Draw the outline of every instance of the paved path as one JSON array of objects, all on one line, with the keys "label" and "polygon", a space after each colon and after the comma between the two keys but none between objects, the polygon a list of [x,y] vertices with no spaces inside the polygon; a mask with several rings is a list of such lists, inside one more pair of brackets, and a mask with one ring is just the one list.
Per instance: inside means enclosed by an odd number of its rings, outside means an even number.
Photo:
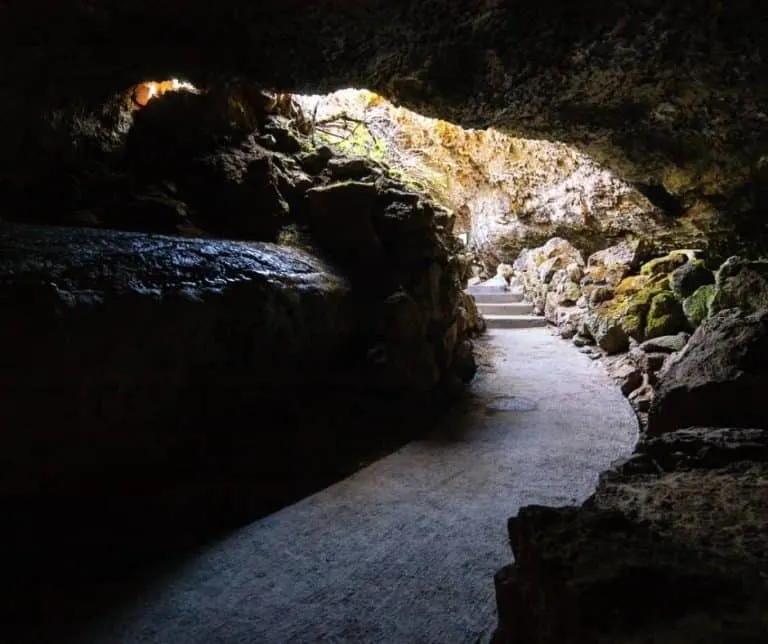
[{"label": "paved path", "polygon": [[[445,644],[485,642],[496,625],[492,574],[512,559],[505,531],[506,519],[527,503],[558,505],[582,502],[593,490],[598,472],[632,449],[638,424],[627,402],[598,365],[544,329],[491,331],[480,343],[486,364],[473,384],[469,400],[430,440],[414,442],[341,482],[249,526],[204,551],[173,572],[82,641],[103,643],[224,644],[331,642],[406,644]],[[488,407],[516,407],[519,411],[494,411]]]}]

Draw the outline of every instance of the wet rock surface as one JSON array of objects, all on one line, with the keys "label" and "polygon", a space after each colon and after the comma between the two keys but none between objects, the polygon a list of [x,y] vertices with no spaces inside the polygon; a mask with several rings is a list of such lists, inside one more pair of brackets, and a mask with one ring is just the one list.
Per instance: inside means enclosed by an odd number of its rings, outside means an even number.
[{"label": "wet rock surface", "polygon": [[[425,230],[426,240],[399,235],[409,252],[398,260],[397,243],[390,247],[386,263],[373,270],[329,261],[326,250],[258,242],[243,242],[64,227],[33,227],[0,223],[0,305],[4,322],[0,384],[5,401],[0,412],[3,445],[0,501],[9,526],[2,537],[5,582],[0,591],[0,611],[9,624],[31,618],[37,578],[110,574],[111,566],[138,565],[160,552],[273,510],[357,469],[362,463],[417,436],[476,371],[470,339],[483,324],[471,300],[460,291],[459,266],[439,243],[439,233],[431,223]],[[52,524],[60,524],[55,543],[50,541]]]}]

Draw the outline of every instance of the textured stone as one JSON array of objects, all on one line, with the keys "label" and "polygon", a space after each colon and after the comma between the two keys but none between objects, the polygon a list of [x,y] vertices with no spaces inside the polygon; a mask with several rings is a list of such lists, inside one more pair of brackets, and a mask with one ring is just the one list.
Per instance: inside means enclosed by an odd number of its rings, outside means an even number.
[{"label": "textured stone", "polygon": [[692,294],[683,300],[683,311],[690,324],[694,327],[700,325],[709,314],[709,310],[716,291],[716,284],[709,284],[700,287]]},{"label": "textured stone", "polygon": [[617,462],[612,470],[602,475],[595,494],[580,508],[523,507],[507,526],[516,563],[497,572],[495,580],[499,625],[493,641],[501,643],[610,642],[668,642],[717,644],[724,635],[746,642],[760,642],[765,632],[764,609],[768,600],[763,577],[768,569],[765,534],[768,527],[768,443],[766,430],[697,427],[642,440],[635,455]]},{"label": "textured stone", "polygon": [[696,261],[689,261],[684,264],[672,272],[670,276],[670,287],[672,291],[678,299],[683,300],[691,295],[699,288],[706,285],[714,283],[715,277],[711,271]]},{"label": "textured stone", "polygon": [[656,397],[649,416],[648,434],[657,435],[691,426],[707,424],[713,426],[768,427],[768,410],[763,399],[768,388],[768,311],[748,315],[736,309],[729,309],[710,317],[696,330],[683,351],[668,362],[660,376]]},{"label": "textured stone", "polygon": [[632,270],[637,268],[647,252],[647,244],[639,240],[627,240],[616,245],[597,252],[589,257],[582,286],[587,283],[603,284],[614,286],[618,285]]},{"label": "textured stone", "polygon": [[680,303],[671,292],[661,292],[654,296],[651,301],[646,320],[644,337],[649,339],[664,336],[671,335],[688,328],[688,323]]},{"label": "textured stone", "polygon": [[685,254],[674,252],[662,257],[655,258],[642,265],[640,270],[641,274],[653,276],[660,275],[666,275],[671,273],[685,264],[688,260]]},{"label": "textured stone", "polygon": [[730,257],[720,268],[717,273],[715,290],[710,303],[710,314],[732,307],[737,307],[747,312],[754,312],[768,309],[768,260],[752,261],[737,257]]},{"label": "textured stone", "polygon": [[[761,115],[765,61],[755,52],[767,34],[753,4],[741,1],[728,7],[682,2],[669,12],[659,0],[636,7],[595,0],[579,7],[538,4],[530,0],[510,6],[473,1],[445,9],[441,4],[334,3],[264,2],[256,8],[240,0],[213,17],[201,2],[151,4],[137,0],[113,6],[66,0],[51,6],[37,1],[4,5],[1,60],[25,62],[5,70],[5,160],[24,152],[20,124],[26,114],[30,123],[39,120],[49,96],[60,96],[60,105],[124,90],[153,69],[176,69],[201,86],[232,77],[247,77],[263,86],[299,91],[310,88],[316,92],[349,86],[366,87],[433,116],[472,127],[493,127],[525,136],[581,144],[627,179],[640,185],[650,198],[694,225],[705,219],[708,198],[719,202],[726,213],[759,210],[757,185],[765,178],[760,145],[766,125]],[[113,43],[134,42],[131,57],[122,56]],[[284,55],[287,34],[300,46],[295,55]],[[46,86],[27,86],[26,78],[50,78]],[[15,160],[18,168],[37,155],[30,150]],[[106,33],[113,34],[111,39],[81,38],[81,34]],[[22,37],[33,21],[38,24],[35,38]],[[555,69],[568,69],[564,82],[555,82]],[[746,222],[742,228],[746,244],[753,229]],[[734,86],[742,92],[743,100],[731,101]]]},{"label": "textured stone", "polygon": [[681,351],[686,345],[691,336],[687,333],[679,333],[675,335],[660,336],[646,341],[640,344],[638,348],[647,353],[671,353]]}]

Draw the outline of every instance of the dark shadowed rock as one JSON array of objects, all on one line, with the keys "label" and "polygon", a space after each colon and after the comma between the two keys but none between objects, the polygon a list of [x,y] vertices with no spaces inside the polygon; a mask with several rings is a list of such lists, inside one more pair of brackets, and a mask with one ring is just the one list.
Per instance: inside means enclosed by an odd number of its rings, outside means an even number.
[{"label": "dark shadowed rock", "polygon": [[718,468],[742,461],[768,462],[768,429],[712,428],[688,428],[653,437],[647,436],[640,442],[637,449],[638,453],[648,456],[663,470],[669,472],[695,468]]},{"label": "dark shadowed rock", "polygon": [[715,288],[709,308],[711,314],[732,307],[737,307],[748,312],[754,312],[768,309],[768,260],[752,261],[737,257],[730,257],[718,270]]},{"label": "dark shadowed rock", "polygon": [[636,454],[615,464],[612,470],[602,475],[596,492],[581,508],[524,507],[507,525],[516,564],[500,569],[495,578],[499,623],[494,643],[553,644],[563,642],[598,644],[620,642],[671,642],[683,644],[719,644],[727,632],[726,641],[761,642],[766,631],[764,608],[768,599],[763,577],[768,571],[766,540],[768,525],[768,487],[763,483],[768,472],[768,431],[755,429],[693,428],[643,440]]},{"label": "dark shadowed rock", "polygon": [[377,204],[377,190],[373,183],[336,183],[326,187],[310,189],[307,194],[310,206],[310,215],[313,231],[319,242],[341,259],[362,265],[380,263],[384,256],[382,244],[373,225],[372,217]]},{"label": "dark shadowed rock", "polygon": [[702,425],[717,426],[768,427],[768,411],[763,399],[768,388],[768,311],[750,315],[735,309],[723,311],[708,319],[696,330],[683,351],[667,364],[660,377],[657,393],[648,419],[648,434],[657,435],[691,426]]},{"label": "dark shadowed rock", "polygon": [[[205,405],[215,405],[220,413],[262,399],[275,385],[306,387],[321,370],[327,384],[335,378],[329,367],[351,335],[355,322],[346,282],[332,267],[305,252],[266,244],[242,244],[204,239],[192,240],[106,231],[7,227],[0,230],[0,301],[4,323],[1,388],[8,401],[0,410],[5,464],[0,485],[3,490],[30,490],[45,485],[54,468],[59,474],[59,493],[64,494],[73,480],[97,474],[116,459],[130,468],[159,466],[171,450],[179,449],[185,438],[172,426],[193,420]],[[157,432],[159,419],[169,426],[167,432]],[[45,459],[33,457],[45,445]],[[190,455],[191,463],[202,454]]]},{"label": "dark shadowed rock", "polygon": [[699,288],[708,284],[714,283],[715,277],[711,271],[701,264],[696,262],[689,261],[684,264],[672,272],[670,276],[670,287],[675,296],[682,300],[690,296]]}]

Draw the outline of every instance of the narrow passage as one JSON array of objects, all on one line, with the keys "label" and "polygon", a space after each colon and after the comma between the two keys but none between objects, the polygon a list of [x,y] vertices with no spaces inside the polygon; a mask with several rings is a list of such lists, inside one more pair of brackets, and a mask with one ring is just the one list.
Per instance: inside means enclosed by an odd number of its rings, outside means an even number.
[{"label": "narrow passage", "polygon": [[317,494],[250,525],[201,552],[175,569],[80,641],[112,643],[210,644],[307,642],[410,643],[440,644],[488,641],[496,623],[492,575],[512,558],[506,535],[506,520],[526,504],[562,505],[580,503],[592,493],[599,472],[632,450],[638,431],[636,418],[624,397],[598,365],[545,329],[492,330],[478,343],[482,366],[465,403],[429,440],[415,442]]}]

